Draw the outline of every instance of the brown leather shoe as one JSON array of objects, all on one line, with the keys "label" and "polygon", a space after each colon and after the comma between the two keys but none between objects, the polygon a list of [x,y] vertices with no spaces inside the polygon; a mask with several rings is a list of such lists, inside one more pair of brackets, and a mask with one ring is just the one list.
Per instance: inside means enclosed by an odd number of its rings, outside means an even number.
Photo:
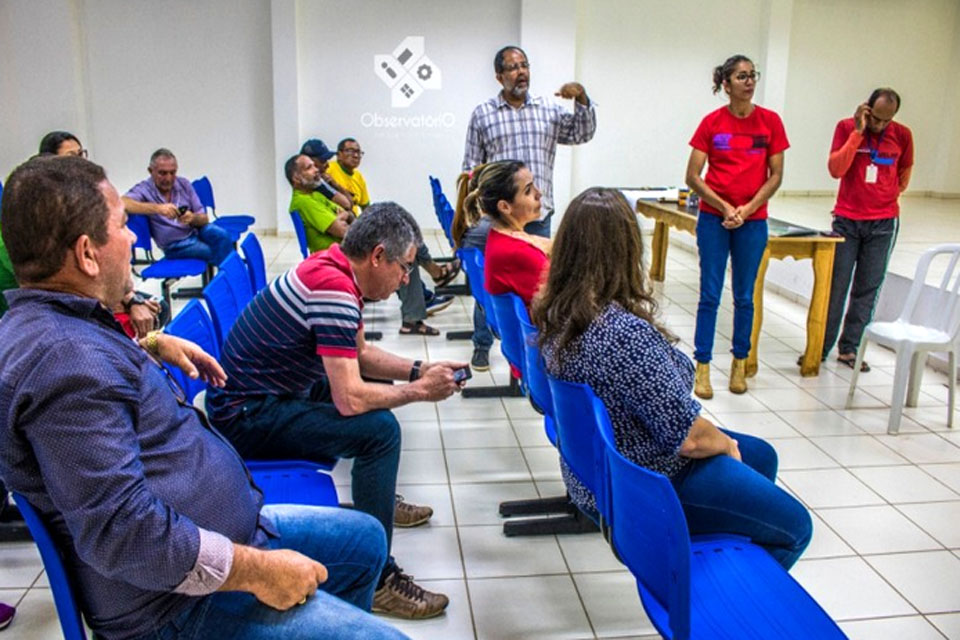
[{"label": "brown leather shoe", "polygon": [[412,576],[404,574],[400,568],[395,566],[388,575],[383,585],[375,592],[372,607],[372,612],[407,619],[422,619],[431,618],[441,614],[449,604],[449,598],[443,594],[430,592],[415,584]]},{"label": "brown leather shoe", "polygon": [[710,399],[714,396],[710,379],[710,367],[709,363],[701,363],[697,362],[696,366],[694,392],[696,396],[702,399]]},{"label": "brown leather shoe", "polygon": [[411,504],[405,502],[402,495],[396,494],[394,524],[396,527],[407,528],[419,526],[427,522],[433,516],[433,511],[431,507]]},{"label": "brown leather shoe", "polygon": [[729,386],[729,390],[735,394],[742,394],[747,391],[746,372],[746,358],[740,359],[734,358],[732,362]]}]

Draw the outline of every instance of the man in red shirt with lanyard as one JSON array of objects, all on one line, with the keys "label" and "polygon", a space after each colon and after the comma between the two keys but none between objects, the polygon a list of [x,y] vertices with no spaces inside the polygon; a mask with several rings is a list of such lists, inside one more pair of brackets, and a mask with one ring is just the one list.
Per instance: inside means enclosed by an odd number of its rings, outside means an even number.
[{"label": "man in red shirt with lanyard", "polygon": [[[825,359],[840,332],[838,361],[853,368],[864,329],[871,319],[899,228],[899,196],[908,186],[914,159],[913,138],[909,128],[892,120],[902,104],[899,95],[891,88],[877,88],[867,102],[858,106],[854,116],[840,121],[836,127],[828,163],[830,175],[841,180],[836,203],[832,228],[845,239],[836,249],[823,355]],[[860,370],[868,372],[869,366],[864,362]],[[842,333],[839,327],[846,307]]]}]

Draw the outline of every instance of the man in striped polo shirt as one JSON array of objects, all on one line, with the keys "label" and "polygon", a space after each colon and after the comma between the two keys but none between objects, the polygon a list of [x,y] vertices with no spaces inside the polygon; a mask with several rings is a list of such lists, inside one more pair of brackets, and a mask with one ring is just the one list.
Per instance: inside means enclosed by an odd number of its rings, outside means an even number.
[{"label": "man in striped polo shirt", "polygon": [[[354,458],[351,489],[355,507],[378,518],[385,530],[390,548],[393,525],[411,526],[427,522],[433,510],[394,500],[400,449],[400,427],[390,409],[418,401],[440,401],[460,389],[452,373],[467,363],[414,361],[396,356],[363,341],[363,300],[384,300],[408,281],[422,237],[413,216],[393,202],[372,204],[350,228],[342,243],[312,255],[262,290],[240,315],[223,346],[222,364],[229,378],[224,388],[207,391],[207,410],[212,421],[245,458],[328,460],[332,458]],[[442,613],[449,601],[446,595],[425,591],[403,573],[391,556],[383,571],[374,597],[373,611],[410,619],[431,617]],[[407,381],[400,385],[373,383],[369,379]]]}]

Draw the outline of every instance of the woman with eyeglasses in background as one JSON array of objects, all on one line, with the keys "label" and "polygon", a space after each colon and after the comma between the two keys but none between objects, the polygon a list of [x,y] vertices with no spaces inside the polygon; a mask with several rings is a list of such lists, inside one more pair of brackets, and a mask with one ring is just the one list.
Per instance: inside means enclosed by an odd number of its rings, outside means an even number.
[{"label": "woman with eyeglasses in background", "polygon": [[83,148],[77,137],[70,133],[65,131],[52,131],[44,136],[41,140],[38,153],[41,154],[50,154],[64,156],[69,155],[87,158],[88,154],[87,150]]},{"label": "woman with eyeglasses in background", "polygon": [[[696,361],[695,395],[705,399],[713,398],[710,371],[717,314],[729,255],[731,261],[734,308],[732,349],[733,359],[729,383],[729,391],[740,394],[746,392],[746,360],[751,347],[754,284],[767,241],[767,202],[781,185],[783,171],[783,153],[789,146],[781,118],[774,112],[752,103],[760,75],[749,58],[738,53],[713,70],[713,93],[724,90],[729,100],[728,104],[708,114],[701,122],[690,142],[692,149],[686,172],[686,184],[701,197],[696,233],[700,259],[700,295],[696,321],[694,357]],[[705,178],[700,176],[706,162],[709,166]]]}]

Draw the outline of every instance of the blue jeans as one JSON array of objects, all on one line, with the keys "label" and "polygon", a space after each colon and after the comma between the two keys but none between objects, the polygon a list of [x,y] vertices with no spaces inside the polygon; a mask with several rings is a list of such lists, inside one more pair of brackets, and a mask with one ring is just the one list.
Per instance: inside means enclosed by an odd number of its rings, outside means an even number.
[{"label": "blue jeans", "polygon": [[708,213],[700,213],[697,224],[697,245],[699,250],[700,272],[700,298],[698,306],[694,343],[695,348],[694,359],[701,364],[711,362],[717,314],[724,282],[728,255],[732,266],[732,285],[734,300],[734,312],[732,352],[735,358],[742,359],[747,357],[751,346],[750,342],[754,309],[753,300],[755,280],[767,241],[768,232],[766,220],[749,220],[737,229],[727,230],[722,225],[722,217]]},{"label": "blue jeans", "polygon": [[481,306],[475,302],[473,316],[473,325],[474,329],[472,339],[475,350],[489,351],[494,341],[493,335],[487,324],[485,312]]},{"label": "blue jeans", "polygon": [[812,538],[812,520],[805,506],[775,484],[778,462],[776,452],[768,442],[752,436],[724,431],[738,442],[742,463],[725,455],[693,460],[671,480],[683,508],[691,535],[726,533],[743,535],[768,551],[777,562],[788,570],[799,558]]},{"label": "blue jeans", "polygon": [[243,592],[217,592],[201,599],[166,624],[140,639],[171,640],[205,639],[255,640],[281,638],[293,640],[350,638],[356,640],[402,639],[407,637],[369,613],[375,586],[386,556],[383,530],[373,518],[353,510],[295,505],[267,505],[262,511],[275,525],[281,537],[271,540],[270,547],[295,550],[324,564],[328,571],[328,579],[306,603],[281,612],[261,603],[251,594]]},{"label": "blue jeans", "polygon": [[219,428],[244,458],[258,460],[296,459],[319,462],[335,458],[354,458],[352,473],[352,497],[355,508],[376,518],[385,530],[388,552],[391,546],[395,504],[395,489],[401,444],[400,425],[389,410],[377,410],[350,417],[342,416],[331,401],[327,384],[317,382],[310,397],[278,396],[259,396],[246,401],[239,416],[232,422]]},{"label": "blue jeans", "polygon": [[221,227],[214,224],[208,224],[196,229],[196,233],[185,239],[169,245],[163,249],[165,257],[173,259],[198,259],[215,266],[219,265],[234,249],[234,243],[231,235]]}]

